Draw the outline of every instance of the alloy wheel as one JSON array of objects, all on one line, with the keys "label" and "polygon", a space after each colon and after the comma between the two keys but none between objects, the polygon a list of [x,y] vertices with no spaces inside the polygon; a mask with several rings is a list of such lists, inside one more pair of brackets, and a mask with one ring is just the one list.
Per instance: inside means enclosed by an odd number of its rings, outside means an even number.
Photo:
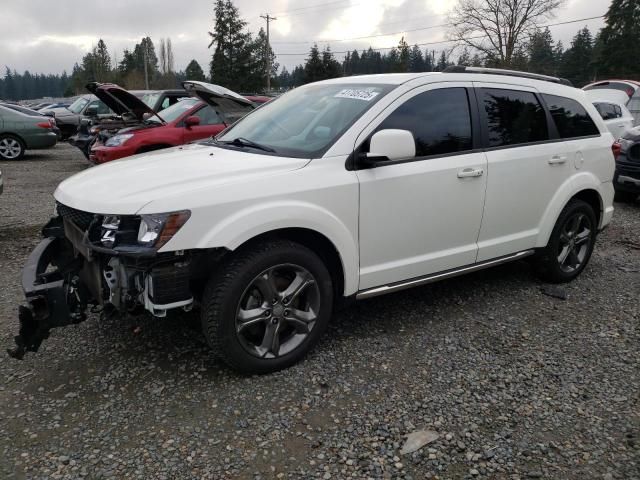
[{"label": "alloy wheel", "polygon": [[19,141],[13,138],[8,137],[0,139],[0,156],[6,159],[14,159],[19,157],[22,151],[22,147]]},{"label": "alloy wheel", "polygon": [[560,233],[559,246],[557,260],[561,270],[566,273],[571,273],[579,269],[584,263],[590,249],[592,238],[592,231],[593,227],[588,216],[579,212],[577,212],[567,219]]},{"label": "alloy wheel", "polygon": [[237,309],[235,325],[237,337],[244,349],[253,356],[260,358],[277,358],[292,352],[304,342],[315,325],[320,305],[320,291],[313,275],[303,267],[291,264],[282,264],[270,268],[262,272],[253,279],[242,295]]}]

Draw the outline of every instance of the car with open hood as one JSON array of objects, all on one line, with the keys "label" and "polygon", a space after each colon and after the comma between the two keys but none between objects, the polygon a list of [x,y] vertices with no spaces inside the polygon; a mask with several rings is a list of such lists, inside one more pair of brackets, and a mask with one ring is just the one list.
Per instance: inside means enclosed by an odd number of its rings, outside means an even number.
[{"label": "car with open hood", "polygon": [[114,136],[109,132],[100,134],[92,147],[89,158],[92,163],[99,164],[141,153],[172,147],[214,136],[255,108],[255,104],[249,100],[226,88],[198,81],[186,81],[182,83],[188,96],[158,113],[142,100],[119,86],[111,84],[90,84],[90,90],[123,119],[129,119],[134,125],[120,129]]},{"label": "car with open hood", "polygon": [[[193,309],[199,314],[204,336],[221,359],[242,372],[266,373],[287,367],[300,360],[318,342],[329,323],[336,303],[373,297],[530,257],[537,273],[547,282],[562,283],[576,279],[587,266],[599,232],[609,224],[613,214],[614,138],[583,91],[564,85],[561,79],[528,73],[458,66],[442,72],[352,76],[303,85],[254,110],[214,138],[84,170],[61,183],[54,193],[58,214],[44,227],[42,240],[28,258],[21,277],[27,303],[19,309],[20,331],[10,355],[20,358],[28,351],[37,350],[52,328],[84,321],[90,308],[113,315],[145,310],[156,317]],[[230,123],[245,112],[247,105],[232,92],[191,82],[193,89]]]}]

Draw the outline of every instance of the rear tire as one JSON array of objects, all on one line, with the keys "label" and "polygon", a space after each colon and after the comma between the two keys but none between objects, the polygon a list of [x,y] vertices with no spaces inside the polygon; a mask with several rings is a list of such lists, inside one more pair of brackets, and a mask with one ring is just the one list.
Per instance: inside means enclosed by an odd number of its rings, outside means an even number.
[{"label": "rear tire", "polygon": [[564,283],[575,279],[584,269],[588,263],[595,244],[597,229],[596,215],[591,206],[582,200],[573,199],[565,207],[560,214],[546,247],[539,252],[534,259],[534,265],[539,276],[544,280],[551,283]]},{"label": "rear tire", "polygon": [[4,160],[20,160],[24,155],[26,148],[22,140],[14,135],[5,134],[0,136],[0,158]]},{"label": "rear tire", "polygon": [[201,318],[203,331],[208,343],[222,360],[235,370],[250,374],[263,374],[289,367],[303,358],[315,345],[328,325],[333,305],[333,291],[331,277],[325,265],[315,253],[300,244],[284,240],[274,240],[253,245],[233,254],[210,278],[203,295]]}]

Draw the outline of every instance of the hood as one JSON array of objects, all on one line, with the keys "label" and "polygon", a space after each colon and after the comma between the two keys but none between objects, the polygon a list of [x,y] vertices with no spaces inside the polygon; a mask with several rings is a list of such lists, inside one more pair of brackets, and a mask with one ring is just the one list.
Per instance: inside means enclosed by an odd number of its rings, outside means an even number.
[{"label": "hood", "polygon": [[86,85],[86,89],[97,97],[113,111],[118,115],[131,114],[141,123],[144,119],[144,115],[149,114],[153,116],[158,116],[156,111],[143,102],[141,99],[116,84],[92,82]]},{"label": "hood", "polygon": [[249,100],[233,91],[221,86],[199,81],[184,81],[182,84],[184,89],[192,96],[196,97],[214,107],[220,106],[225,110],[237,110],[238,107],[253,107],[253,103]]},{"label": "hood", "polygon": [[592,90],[585,91],[587,97],[592,103],[603,102],[610,102],[623,105],[627,104],[629,100],[629,96],[624,92],[619,90],[611,89],[594,89]]},{"label": "hood", "polygon": [[286,158],[225,149],[203,144],[191,144],[129,157],[85,170],[67,179],[59,185],[54,194],[55,199],[63,204],[82,211],[103,214],[135,214],[146,205],[155,200],[181,196],[202,189],[203,194],[222,185],[237,183],[287,172],[301,168],[308,163],[308,159]]}]

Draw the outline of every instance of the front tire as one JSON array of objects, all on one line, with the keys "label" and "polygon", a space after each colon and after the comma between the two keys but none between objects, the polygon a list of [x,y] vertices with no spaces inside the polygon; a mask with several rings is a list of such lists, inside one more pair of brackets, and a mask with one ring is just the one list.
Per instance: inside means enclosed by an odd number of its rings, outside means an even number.
[{"label": "front tire", "polygon": [[581,200],[573,199],[563,209],[555,225],[547,246],[537,254],[534,263],[539,276],[544,280],[551,283],[564,283],[573,280],[584,270],[591,256],[595,244],[597,229],[596,215],[592,207],[587,203]]},{"label": "front tire", "polygon": [[0,158],[4,160],[20,160],[24,155],[26,149],[24,143],[18,138],[12,135],[0,135]]},{"label": "front tire", "polygon": [[204,334],[209,344],[223,361],[239,372],[264,374],[286,368],[301,360],[315,345],[327,327],[331,314],[333,302],[333,290],[331,277],[325,265],[315,253],[300,244],[285,240],[262,242],[233,254],[210,279],[203,295],[201,320]]}]

